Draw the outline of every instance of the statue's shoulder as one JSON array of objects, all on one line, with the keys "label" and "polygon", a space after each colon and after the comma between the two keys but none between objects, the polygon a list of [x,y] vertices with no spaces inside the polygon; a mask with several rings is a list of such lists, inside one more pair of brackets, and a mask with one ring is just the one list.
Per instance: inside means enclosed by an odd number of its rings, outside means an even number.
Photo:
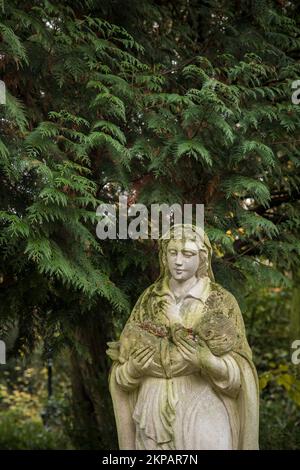
[{"label": "statue's shoulder", "polygon": [[139,296],[136,303],[135,307],[139,306],[143,302],[145,302],[149,300],[154,295],[154,291],[156,286],[156,283],[153,283],[144,290]]},{"label": "statue's shoulder", "polygon": [[224,287],[218,283],[212,281],[210,287],[210,293],[208,297],[206,302],[209,304],[218,304],[220,303],[228,305],[228,307],[236,309],[236,308],[239,309],[239,306],[235,296],[228,290]]}]

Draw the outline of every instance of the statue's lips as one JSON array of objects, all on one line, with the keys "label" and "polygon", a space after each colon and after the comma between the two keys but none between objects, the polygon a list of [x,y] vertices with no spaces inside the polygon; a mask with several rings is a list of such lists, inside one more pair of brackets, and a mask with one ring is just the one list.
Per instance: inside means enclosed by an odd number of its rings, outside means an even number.
[{"label": "statue's lips", "polygon": [[175,269],[176,273],[176,274],[180,274],[184,272],[186,270],[182,269]]}]

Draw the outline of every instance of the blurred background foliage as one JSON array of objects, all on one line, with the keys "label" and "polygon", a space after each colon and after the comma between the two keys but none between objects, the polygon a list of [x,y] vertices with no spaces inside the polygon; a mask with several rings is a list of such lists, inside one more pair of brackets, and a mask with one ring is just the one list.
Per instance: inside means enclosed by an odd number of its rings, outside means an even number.
[{"label": "blurred background foliage", "polygon": [[293,351],[291,337],[290,324],[292,301],[292,294],[291,289],[271,288],[267,289],[254,286],[246,300],[247,306],[245,317],[249,341],[252,347],[255,363],[258,369],[261,393],[260,414],[260,449],[299,449],[300,443],[300,435],[298,431],[300,423],[300,367],[292,364],[291,359]]},{"label": "blurred background foliage", "polygon": [[11,359],[5,367],[0,385],[0,448],[9,450],[14,449],[72,449],[70,421],[69,415],[70,411],[70,381],[68,377],[66,368],[68,363],[67,358],[63,356],[56,361],[52,386],[55,392],[49,397],[48,382],[48,369],[41,359],[41,350],[37,348],[29,359]]},{"label": "blurred background foliage", "polygon": [[[292,365],[291,358],[293,350],[291,346],[290,318],[292,303],[292,290],[285,288],[260,288],[256,286],[247,287],[248,292],[244,300],[245,321],[248,335],[259,374],[261,395],[260,412],[260,449],[300,449],[300,435],[299,431],[300,421],[300,366]],[[72,392],[69,374],[70,360],[67,350],[56,357],[52,365],[52,396],[49,397],[49,378],[48,363],[43,361],[41,343],[28,359],[10,359],[5,367],[1,366],[3,373],[0,380],[0,449],[66,449],[83,448],[84,438],[78,431],[72,408]],[[112,449],[116,446],[114,433],[108,446]],[[115,326],[117,333],[123,326],[117,322]]]}]

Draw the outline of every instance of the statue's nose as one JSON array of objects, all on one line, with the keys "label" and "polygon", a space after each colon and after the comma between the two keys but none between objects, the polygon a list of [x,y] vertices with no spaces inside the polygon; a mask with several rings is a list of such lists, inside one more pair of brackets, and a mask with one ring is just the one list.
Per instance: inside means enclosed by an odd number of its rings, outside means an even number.
[{"label": "statue's nose", "polygon": [[177,254],[176,260],[175,263],[177,265],[181,265],[182,263],[182,256],[181,254]]}]

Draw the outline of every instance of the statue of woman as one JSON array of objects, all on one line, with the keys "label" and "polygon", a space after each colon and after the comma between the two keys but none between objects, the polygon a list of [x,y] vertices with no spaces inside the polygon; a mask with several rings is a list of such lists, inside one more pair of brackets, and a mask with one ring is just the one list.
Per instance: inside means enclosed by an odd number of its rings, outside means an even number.
[{"label": "statue of woman", "polygon": [[235,297],[215,281],[211,266],[212,250],[208,237],[195,225],[174,225],[169,233],[160,240],[160,262],[161,272],[157,281],[146,289],[139,298],[127,322],[118,342],[109,343],[108,354],[113,360],[109,381],[117,427],[120,449],[191,450],[228,449],[258,449],[258,380],[250,349],[245,334],[244,322]]}]

